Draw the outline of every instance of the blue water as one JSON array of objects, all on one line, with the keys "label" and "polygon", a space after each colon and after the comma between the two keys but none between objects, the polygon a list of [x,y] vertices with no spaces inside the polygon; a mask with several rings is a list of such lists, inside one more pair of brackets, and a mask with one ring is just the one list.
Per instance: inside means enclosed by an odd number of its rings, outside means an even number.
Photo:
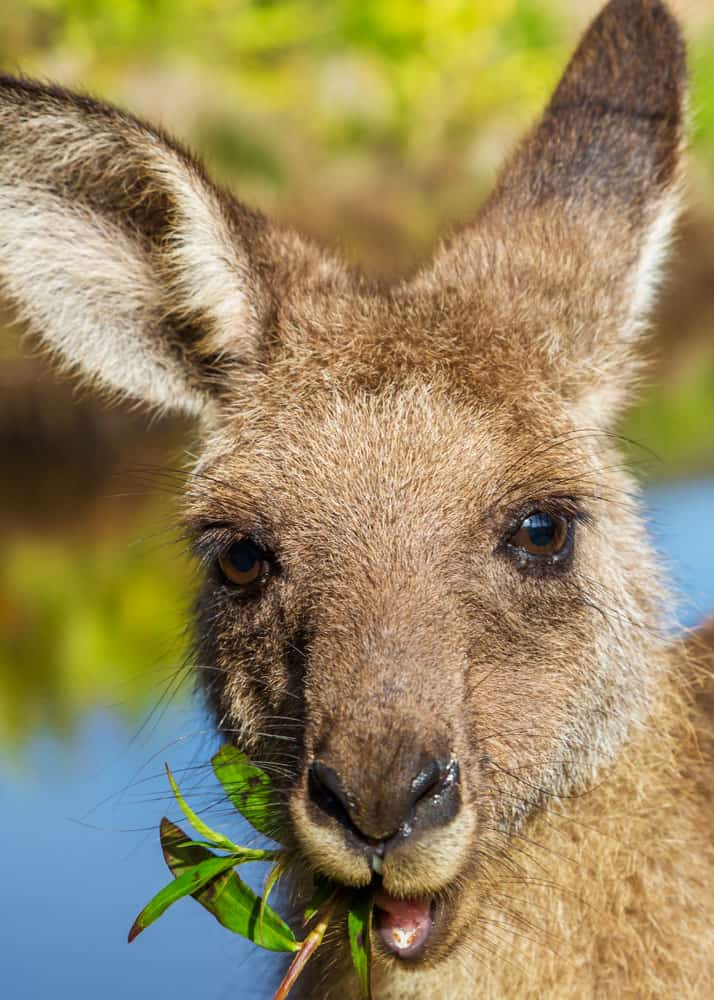
[{"label": "blue water", "polygon": [[668,567],[670,577],[678,587],[682,600],[679,619],[683,625],[694,625],[714,611],[714,481],[703,480],[667,485],[651,490],[648,495],[649,523],[652,536]]},{"label": "blue water", "polygon": [[[222,929],[203,909],[189,901],[181,903],[128,947],[125,936],[138,911],[170,878],[161,856],[156,825],[164,812],[177,822],[183,819],[169,798],[161,763],[168,760],[194,805],[208,805],[215,795],[204,769],[183,772],[208,760],[215,744],[205,719],[175,708],[138,738],[110,713],[96,713],[88,719],[70,751],[50,741],[36,743],[19,771],[0,761],[0,997],[4,1000],[87,1000],[99,997],[109,1000],[183,998],[202,1000],[270,997],[270,969],[277,969],[275,959]],[[243,843],[253,843],[255,835],[240,826],[241,819],[212,811],[213,821]],[[177,744],[180,734],[192,734]]]},{"label": "blue water", "polygon": [[[269,998],[277,960],[223,930],[204,910],[189,900],[181,902],[129,947],[125,934],[141,906],[168,880],[159,849],[156,828],[163,812],[180,819],[168,798],[161,763],[168,759],[194,804],[210,805],[215,791],[203,766],[215,744],[207,721],[194,710],[173,706],[138,733],[128,729],[110,712],[92,714],[70,749],[51,741],[37,741],[19,766],[0,759],[0,994],[1,1000],[128,1000],[232,1000]],[[652,531],[684,598],[681,620],[690,625],[714,610],[714,481],[657,488],[650,495]],[[213,813],[214,823],[248,842],[249,833],[236,827],[236,818]]]}]

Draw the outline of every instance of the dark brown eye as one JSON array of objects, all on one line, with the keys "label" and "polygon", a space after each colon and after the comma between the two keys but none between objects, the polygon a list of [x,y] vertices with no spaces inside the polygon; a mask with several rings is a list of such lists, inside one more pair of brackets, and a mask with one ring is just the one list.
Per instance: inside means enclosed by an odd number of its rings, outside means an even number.
[{"label": "dark brown eye", "polygon": [[221,572],[227,581],[239,588],[246,589],[251,588],[262,582],[268,569],[268,563],[264,552],[248,539],[244,539],[235,542],[219,557],[218,562]]},{"label": "dark brown eye", "polygon": [[552,515],[538,511],[530,515],[522,521],[519,527],[509,540],[510,545],[531,555],[550,557],[562,554],[566,549],[570,540],[570,522],[566,517]]}]

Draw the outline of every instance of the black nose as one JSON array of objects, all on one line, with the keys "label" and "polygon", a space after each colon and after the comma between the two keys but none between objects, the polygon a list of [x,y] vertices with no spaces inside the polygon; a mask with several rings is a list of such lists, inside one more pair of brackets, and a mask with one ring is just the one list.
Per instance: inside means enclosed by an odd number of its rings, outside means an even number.
[{"label": "black nose", "polygon": [[358,842],[374,847],[397,836],[408,837],[416,830],[445,824],[454,816],[459,806],[459,769],[455,759],[444,757],[422,757],[415,773],[405,780],[403,774],[385,774],[378,788],[373,776],[366,776],[364,781],[352,781],[348,787],[335,769],[323,761],[316,761],[309,767],[308,786],[310,800],[318,812],[317,818],[329,817],[337,821]]}]

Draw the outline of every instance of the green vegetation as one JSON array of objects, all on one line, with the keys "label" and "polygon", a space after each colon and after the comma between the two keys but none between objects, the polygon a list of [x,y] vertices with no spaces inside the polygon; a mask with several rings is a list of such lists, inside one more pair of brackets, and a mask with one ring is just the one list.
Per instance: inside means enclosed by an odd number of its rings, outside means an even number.
[{"label": "green vegetation", "polygon": [[[543,104],[588,16],[600,6],[596,0],[576,6],[563,0],[419,0],[172,0],[11,0],[0,9],[0,58],[3,63],[94,91],[163,121],[200,150],[220,176],[237,185],[243,197],[341,242],[361,260],[383,272],[395,251],[411,260],[423,252],[444,224],[475,208],[503,154]],[[714,14],[696,19],[692,48],[696,146],[709,169],[714,158],[714,113],[710,96],[714,79]],[[345,232],[345,205],[353,218],[373,227],[372,233]],[[389,246],[378,254],[386,230]],[[376,199],[382,219],[374,219]]]},{"label": "green vegetation", "polygon": [[626,417],[623,434],[638,445],[631,450],[632,460],[639,464],[643,460],[642,448],[648,449],[654,453],[653,459],[644,462],[648,475],[656,479],[676,475],[682,476],[714,467],[714,358],[704,364],[699,363],[677,380],[673,379],[651,388],[642,403]]},{"label": "green vegetation", "polygon": [[690,48],[690,62],[692,78],[693,144],[699,163],[703,168],[710,183],[714,176],[714,15],[711,26],[702,36],[693,41]]},{"label": "green vegetation", "polygon": [[[132,925],[128,938],[130,943],[178,900],[190,895],[228,929],[271,951],[294,953],[294,958],[273,1000],[285,1000],[305,966],[322,942],[339,906],[346,911],[347,932],[353,961],[363,997],[370,1000],[371,928],[374,898],[370,890],[351,891],[323,882],[317,883],[313,897],[303,911],[302,927],[310,929],[302,941],[298,941],[291,929],[266,902],[271,890],[289,867],[290,843],[278,850],[259,850],[240,847],[209,826],[187,805],[167,765],[167,774],[175,797],[186,817],[205,841],[195,841],[165,817],[161,823],[161,842],[165,860],[174,879],[145,906]],[[230,801],[257,831],[278,840],[285,840],[276,824],[278,796],[267,774],[255,766],[235,747],[226,744],[212,759],[213,770]],[[236,870],[242,864],[258,861],[274,863],[262,899],[242,880]]]},{"label": "green vegetation", "polygon": [[[176,692],[182,679],[186,643],[184,636],[190,588],[189,564],[165,538],[140,543],[127,540],[94,542],[37,539],[11,540],[4,545],[0,579],[0,745],[16,745],[41,730],[68,735],[85,712],[98,707],[109,707],[135,722],[145,710]],[[135,523],[131,529],[137,539],[142,528]]]}]

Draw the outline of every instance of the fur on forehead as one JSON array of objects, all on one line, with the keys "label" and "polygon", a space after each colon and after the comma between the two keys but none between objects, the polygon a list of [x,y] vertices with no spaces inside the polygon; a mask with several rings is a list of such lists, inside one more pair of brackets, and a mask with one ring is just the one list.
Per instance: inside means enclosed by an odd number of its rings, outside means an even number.
[{"label": "fur on forehead", "polygon": [[324,369],[296,376],[296,369],[271,368],[261,379],[253,375],[237,397],[240,401],[207,438],[206,449],[195,471],[189,504],[194,513],[247,521],[280,512],[290,520],[290,510],[302,522],[313,514],[320,524],[331,510],[342,525],[348,521],[357,499],[361,518],[372,497],[376,507],[396,497],[406,506],[416,506],[444,522],[452,517],[456,526],[469,523],[469,506],[478,519],[507,495],[511,505],[549,496],[582,495],[592,487],[592,475],[600,464],[598,453],[609,447],[609,436],[592,429],[581,431],[568,416],[563,403],[534,394],[514,400],[511,406],[472,385],[455,384],[448,372],[421,379],[416,373],[378,389],[336,383]]},{"label": "fur on forehead", "polygon": [[[294,296],[286,295],[276,308],[272,335],[265,344],[260,369],[234,367],[221,395],[220,425],[243,425],[255,409],[264,424],[266,416],[285,408],[314,406],[316,397],[394,394],[402,389],[414,390],[417,386],[469,406],[511,414],[510,422],[522,423],[531,411],[550,408],[549,421],[573,419],[582,426],[601,426],[610,416],[607,394],[623,391],[624,370],[629,378],[635,365],[627,342],[612,344],[611,330],[625,312],[601,289],[609,284],[595,262],[584,266],[573,258],[562,263],[549,260],[546,244],[540,257],[485,238],[481,246],[480,277],[460,280],[457,272],[452,285],[436,280],[428,287],[405,286],[389,291],[315,288]],[[603,412],[591,423],[580,414],[581,399],[590,392],[597,392]],[[590,289],[576,298],[571,294],[572,288]],[[600,254],[604,273],[607,255]],[[578,339],[567,336],[576,330]]]}]

